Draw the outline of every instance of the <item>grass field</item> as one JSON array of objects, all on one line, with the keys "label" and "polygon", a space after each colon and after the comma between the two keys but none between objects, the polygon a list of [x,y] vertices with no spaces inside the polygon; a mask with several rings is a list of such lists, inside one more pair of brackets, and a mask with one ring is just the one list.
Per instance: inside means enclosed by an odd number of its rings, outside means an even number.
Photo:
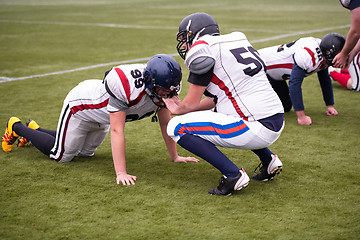
[{"label": "grass field", "polygon": [[[91,159],[77,158],[70,163],[58,164],[32,147],[14,148],[11,153],[0,152],[0,239],[237,239],[322,239],[359,239],[360,229],[359,147],[360,143],[360,94],[346,90],[334,82],[335,106],[339,113],[337,117],[327,117],[320,87],[315,74],[306,78],[303,84],[303,92],[306,111],[313,121],[312,126],[298,126],[295,111],[285,114],[286,126],[280,138],[270,149],[279,155],[284,164],[284,170],[274,181],[263,183],[251,181],[248,188],[229,197],[220,197],[207,194],[208,189],[217,186],[220,173],[203,160],[198,163],[177,164],[171,162],[161,137],[159,126],[148,118],[126,125],[127,172],[138,177],[136,185],[127,187],[116,185],[109,136]],[[118,63],[145,62],[147,58],[159,53],[173,54],[181,64],[184,76],[189,74],[182,61],[175,53],[177,27],[184,16],[198,11],[209,12],[218,22],[222,33],[243,31],[256,49],[289,42],[304,36],[322,37],[329,32],[337,32],[346,35],[350,22],[350,13],[336,0],[209,0],[205,1],[141,0],[0,0],[0,123],[4,132],[7,119],[14,115],[25,121],[32,118],[45,128],[56,129],[57,123],[63,100],[69,90],[82,80],[95,78],[102,79],[105,71]],[[257,157],[249,151],[222,149],[239,167],[244,167],[250,176],[258,163]],[[191,155],[179,146],[180,155]],[[184,78],[182,98],[188,86]]]}]

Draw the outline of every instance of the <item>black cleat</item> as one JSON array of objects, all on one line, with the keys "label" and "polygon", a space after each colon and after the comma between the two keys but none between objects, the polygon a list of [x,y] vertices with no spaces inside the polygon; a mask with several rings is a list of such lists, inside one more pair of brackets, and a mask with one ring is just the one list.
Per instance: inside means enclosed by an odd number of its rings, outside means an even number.
[{"label": "black cleat", "polygon": [[219,181],[219,187],[215,188],[209,190],[209,194],[216,195],[231,195],[233,191],[237,190],[239,191],[244,188],[248,186],[250,180],[244,169],[240,169],[238,176],[234,178],[228,178],[225,176],[221,177]]},{"label": "black cleat", "polygon": [[283,165],[279,158],[278,159],[277,155],[272,155],[272,159],[268,165],[262,165],[262,163],[260,163],[258,167],[255,169],[255,173],[257,169],[260,168],[260,173],[253,175],[252,178],[259,181],[268,181],[273,179],[275,175],[279,174],[282,170]]}]

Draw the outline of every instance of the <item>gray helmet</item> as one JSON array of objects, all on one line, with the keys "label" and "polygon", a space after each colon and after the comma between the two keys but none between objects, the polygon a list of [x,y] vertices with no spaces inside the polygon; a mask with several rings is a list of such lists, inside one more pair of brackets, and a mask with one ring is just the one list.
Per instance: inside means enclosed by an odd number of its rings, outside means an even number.
[{"label": "gray helmet", "polygon": [[327,33],[322,39],[320,45],[320,47],[322,54],[327,61],[332,65],[332,62],[334,58],[342,49],[345,43],[345,38],[343,35],[336,33]]},{"label": "gray helmet", "polygon": [[[179,30],[177,35],[177,39],[178,43],[177,46],[177,50],[180,56],[185,60],[186,53],[190,48],[192,44],[193,39],[196,37],[200,37],[207,34],[212,35],[219,35],[220,33],[218,25],[214,18],[210,15],[202,12],[198,12],[190,15],[184,18],[181,22],[179,26]],[[186,48],[184,47],[184,43],[186,43]]]}]

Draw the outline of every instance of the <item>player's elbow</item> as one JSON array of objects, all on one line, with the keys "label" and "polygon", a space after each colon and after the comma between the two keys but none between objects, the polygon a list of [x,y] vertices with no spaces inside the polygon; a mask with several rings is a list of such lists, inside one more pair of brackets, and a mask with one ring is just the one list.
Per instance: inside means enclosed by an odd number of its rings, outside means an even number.
[{"label": "player's elbow", "polygon": [[112,135],[117,135],[122,134],[123,136],[124,132],[124,128],[123,128],[119,126],[111,126],[111,130],[110,131]]}]

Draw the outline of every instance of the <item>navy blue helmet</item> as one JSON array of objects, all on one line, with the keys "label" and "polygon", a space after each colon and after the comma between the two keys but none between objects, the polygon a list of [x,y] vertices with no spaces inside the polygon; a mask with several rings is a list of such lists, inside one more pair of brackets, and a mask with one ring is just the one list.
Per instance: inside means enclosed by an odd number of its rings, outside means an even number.
[{"label": "navy blue helmet", "polygon": [[215,19],[210,15],[206,13],[201,12],[197,12],[186,17],[182,20],[179,26],[179,30],[177,35],[177,39],[178,43],[177,46],[177,50],[180,56],[184,59],[188,50],[189,50],[195,37],[197,38],[207,34],[212,35],[219,35],[220,33],[218,25]]},{"label": "navy blue helmet", "polygon": [[181,85],[182,73],[181,68],[178,62],[172,57],[168,55],[164,54],[159,54],[152,57],[147,63],[147,65],[144,71],[145,86],[150,92],[152,94],[159,98],[158,92],[161,90],[170,93],[165,97],[171,97],[177,94],[180,90]]},{"label": "navy blue helmet", "polygon": [[342,49],[345,43],[345,38],[343,35],[336,33],[327,33],[322,39],[320,43],[320,47],[322,54],[327,61],[332,65],[332,62],[335,57]]}]

